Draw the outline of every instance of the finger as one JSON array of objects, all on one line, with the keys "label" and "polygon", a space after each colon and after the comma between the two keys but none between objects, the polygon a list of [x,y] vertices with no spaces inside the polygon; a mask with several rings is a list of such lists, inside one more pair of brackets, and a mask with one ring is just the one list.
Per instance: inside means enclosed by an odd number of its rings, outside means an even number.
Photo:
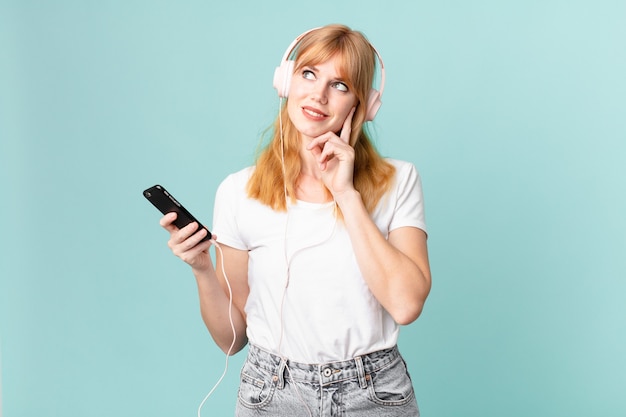
[{"label": "finger", "polygon": [[174,252],[177,256],[185,262],[193,266],[198,256],[202,253],[208,253],[208,250],[213,243],[210,241],[205,241],[197,244],[188,249]]},{"label": "finger", "polygon": [[335,156],[337,152],[336,149],[336,144],[335,144],[331,141],[327,141],[324,146],[321,152],[318,156],[318,161],[322,162],[330,159]]},{"label": "finger", "polygon": [[340,137],[344,143],[349,144],[350,142],[351,131],[352,131],[351,125],[353,117],[356,107],[353,107],[348,115],[345,120],[341,131]]},{"label": "finger", "polygon": [[173,225],[173,223],[176,219],[177,217],[177,213],[175,212],[171,212],[166,214],[160,219],[159,224],[168,231],[171,232],[177,230],[176,226]]},{"label": "finger", "polygon": [[313,156],[317,157],[321,154],[323,147],[323,145],[313,144],[313,142],[311,142],[307,147],[309,151],[313,154]]},{"label": "finger", "polygon": [[198,226],[199,225],[195,222],[189,224],[181,229],[177,229],[175,225],[170,226],[167,230],[170,232],[170,237],[168,241],[168,246],[173,250],[180,252],[188,249],[193,246],[185,243],[197,230]]},{"label": "finger", "polygon": [[326,142],[321,152],[318,156],[318,161],[322,170],[325,170],[328,162],[334,158],[339,157],[339,159],[342,148],[346,145],[337,139],[333,140],[330,140]]},{"label": "finger", "polygon": [[340,139],[336,137],[329,140],[324,144],[319,157],[322,158],[330,158],[334,156],[338,156],[346,152],[350,151],[351,147]]},{"label": "finger", "polygon": [[160,225],[164,227],[169,225],[170,224],[176,219],[177,215],[177,213],[175,212],[170,212],[161,217],[160,221]]},{"label": "finger", "polygon": [[[189,250],[196,247],[207,235],[208,231],[204,228],[202,228],[196,232],[192,232],[192,234],[181,242],[181,244],[185,250]],[[207,247],[211,245],[209,244]]]},{"label": "finger", "polygon": [[318,155],[324,147],[326,142],[328,142],[334,134],[330,133],[331,132],[327,132],[325,133],[312,139],[307,146],[307,149],[313,151],[315,154],[315,151]]},{"label": "finger", "polygon": [[[203,228],[197,232],[197,222],[195,227],[189,227],[191,224],[182,229],[172,234],[168,243],[168,245],[177,256],[181,256],[193,249],[201,243],[203,244],[206,242],[201,242],[206,236],[208,232]],[[205,247],[209,248],[210,244]]]},{"label": "finger", "polygon": [[196,222],[192,222],[180,229],[177,234],[181,242],[182,241],[186,240],[189,238],[197,232],[198,232],[199,224]]}]

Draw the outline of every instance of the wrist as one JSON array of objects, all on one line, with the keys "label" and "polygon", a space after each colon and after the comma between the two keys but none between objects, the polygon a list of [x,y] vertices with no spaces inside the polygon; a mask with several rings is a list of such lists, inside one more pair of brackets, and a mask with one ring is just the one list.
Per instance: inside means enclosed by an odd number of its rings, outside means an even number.
[{"label": "wrist", "polygon": [[333,197],[335,201],[340,208],[344,208],[344,206],[349,206],[353,204],[358,203],[362,204],[362,200],[360,192],[353,188],[336,194]]},{"label": "wrist", "polygon": [[209,278],[213,273],[214,275],[214,269],[211,264],[207,266],[192,266],[192,272],[194,276],[195,276],[197,280],[201,280]]}]

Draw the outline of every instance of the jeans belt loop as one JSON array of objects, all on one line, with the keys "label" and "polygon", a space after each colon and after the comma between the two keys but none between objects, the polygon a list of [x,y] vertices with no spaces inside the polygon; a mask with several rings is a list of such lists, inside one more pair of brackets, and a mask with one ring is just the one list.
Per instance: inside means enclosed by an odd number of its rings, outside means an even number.
[{"label": "jeans belt loop", "polygon": [[355,361],[357,369],[359,384],[362,389],[368,388],[367,387],[367,381],[362,359],[359,355],[358,357],[355,358]]},{"label": "jeans belt loop", "polygon": [[285,382],[285,374],[287,366],[287,363],[285,358],[281,358],[281,360],[277,368],[277,388],[281,390],[284,388]]}]

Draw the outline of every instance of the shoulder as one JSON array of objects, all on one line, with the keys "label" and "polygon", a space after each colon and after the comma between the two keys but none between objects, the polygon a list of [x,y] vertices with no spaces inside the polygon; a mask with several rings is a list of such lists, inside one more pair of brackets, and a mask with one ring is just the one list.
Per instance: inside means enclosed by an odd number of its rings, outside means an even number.
[{"label": "shoulder", "polygon": [[394,159],[387,159],[387,161],[393,165],[396,170],[393,182],[388,195],[397,202],[411,202],[411,204],[422,204],[423,196],[423,190],[421,177],[416,167],[413,163],[406,161]]},{"label": "shoulder", "polygon": [[418,228],[427,231],[426,227],[424,211],[423,193],[420,176],[414,164],[409,162],[393,159],[385,159],[396,168],[396,172],[392,186],[386,198],[382,201],[376,214],[382,219],[380,222],[384,226],[380,230],[388,232],[397,228],[409,226]]},{"label": "shoulder", "polygon": [[217,189],[216,196],[216,204],[230,204],[232,205],[241,200],[247,198],[247,182],[254,170],[254,166],[250,166],[230,174],[222,180]]},{"label": "shoulder", "polygon": [[390,158],[385,158],[385,160],[395,168],[395,182],[400,183],[408,181],[420,181],[420,176],[419,172],[416,167],[413,163],[407,161]]},{"label": "shoulder", "polygon": [[386,161],[392,165],[398,170],[401,171],[413,169],[416,169],[414,164],[410,162],[393,158],[385,158],[385,162]]}]

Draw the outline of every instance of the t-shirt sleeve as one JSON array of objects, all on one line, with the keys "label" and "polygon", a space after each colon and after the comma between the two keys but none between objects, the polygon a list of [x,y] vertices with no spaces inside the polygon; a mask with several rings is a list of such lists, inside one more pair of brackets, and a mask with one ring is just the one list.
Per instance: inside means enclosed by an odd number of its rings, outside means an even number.
[{"label": "t-shirt sleeve", "polygon": [[396,202],[393,216],[389,226],[390,231],[397,228],[409,226],[416,227],[427,233],[423,195],[421,180],[419,173],[413,164],[409,163],[404,163],[396,166],[397,170],[396,177]]},{"label": "t-shirt sleeve", "polygon": [[237,221],[238,205],[237,196],[241,195],[238,189],[235,179],[233,175],[229,175],[222,182],[218,188],[215,199],[213,215],[213,228],[212,232],[217,236],[217,241],[222,244],[238,249],[245,250],[246,246],[241,237]]}]

